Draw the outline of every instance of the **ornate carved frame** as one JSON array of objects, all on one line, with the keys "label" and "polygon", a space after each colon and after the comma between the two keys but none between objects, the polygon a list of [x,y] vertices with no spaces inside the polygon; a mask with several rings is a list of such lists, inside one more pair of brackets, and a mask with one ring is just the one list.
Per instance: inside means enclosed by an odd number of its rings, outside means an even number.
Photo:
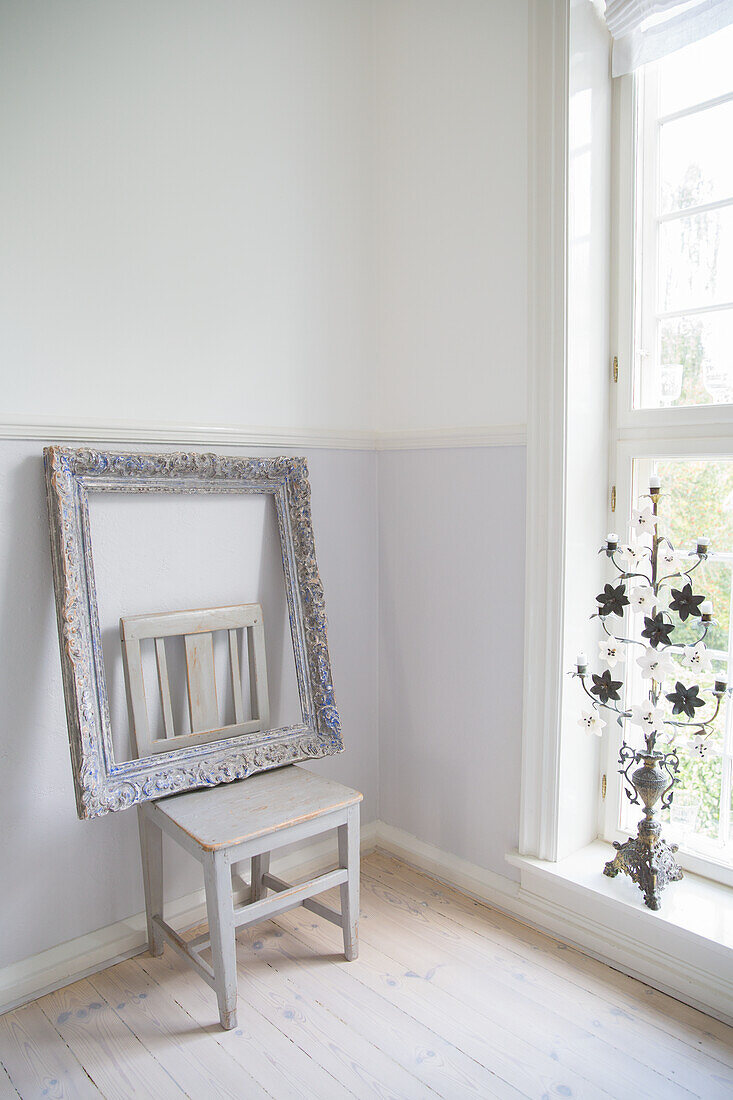
[{"label": "ornate carved frame", "polygon": [[[178,791],[230,781],[301,759],[328,756],[343,749],[339,716],[335,705],[327,640],[324,596],[316,561],[306,460],[298,457],[258,458],[226,457],[210,453],[131,454],[54,446],[43,449],[62,672],[78,817],[92,818]],[[88,504],[88,492],[272,494],[275,502],[303,723],[128,761],[114,760],[94,574]]]}]

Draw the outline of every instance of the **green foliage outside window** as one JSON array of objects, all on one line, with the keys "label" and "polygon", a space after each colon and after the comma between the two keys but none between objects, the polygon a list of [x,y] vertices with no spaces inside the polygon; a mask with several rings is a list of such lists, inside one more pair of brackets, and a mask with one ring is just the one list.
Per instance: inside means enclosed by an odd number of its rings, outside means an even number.
[{"label": "green foliage outside window", "polygon": [[[661,460],[656,466],[663,488],[659,512],[664,521],[663,529],[678,550],[694,550],[697,535],[708,535],[712,557],[693,573],[694,589],[713,601],[714,617],[719,623],[709,631],[706,641],[709,649],[718,651],[720,656],[712,658],[714,672],[726,675],[733,561],[716,561],[715,553],[729,554],[733,549],[733,460]],[[713,755],[699,762],[682,755],[678,790],[685,790],[697,796],[700,802],[696,832],[715,838],[718,836],[722,777],[722,759]],[[674,640],[683,643],[693,642],[700,620],[685,622],[676,624]],[[721,749],[723,745],[725,710],[724,704],[711,740]],[[708,688],[707,678],[703,677],[700,685]]]}]

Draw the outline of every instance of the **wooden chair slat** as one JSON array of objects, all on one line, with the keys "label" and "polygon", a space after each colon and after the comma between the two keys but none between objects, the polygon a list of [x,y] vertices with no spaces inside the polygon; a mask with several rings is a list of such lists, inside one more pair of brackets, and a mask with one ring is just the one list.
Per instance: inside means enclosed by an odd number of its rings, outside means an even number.
[{"label": "wooden chair slat", "polygon": [[170,738],[162,738],[153,740],[149,743],[147,752],[151,754],[155,753],[170,752],[180,748],[188,748],[193,746],[259,732],[262,727],[258,718],[236,724],[216,727],[198,732],[175,735]]},{"label": "wooden chair slat", "polygon": [[243,604],[203,609],[157,613],[124,617],[121,621],[122,636],[123,640],[141,639],[153,637],[165,637],[208,632],[251,625],[255,619],[262,620],[262,610],[260,604]]},{"label": "wooden chair slat", "polygon": [[235,723],[244,723],[244,713],[239,655],[238,634],[237,630],[233,628],[228,630],[228,636],[230,660],[230,670],[234,709]]},{"label": "wooden chair slat", "polygon": [[166,739],[175,736],[171,699],[164,638],[155,638],[155,644],[156,660],[165,734]]},{"label": "wooden chair slat", "polygon": [[191,732],[196,733],[213,730],[220,726],[216,687],[213,642],[213,635],[209,632],[197,634],[186,634],[184,638],[187,670],[189,708]]},{"label": "wooden chair slat", "polygon": [[252,716],[259,718],[262,729],[267,729],[270,724],[270,715],[269,694],[263,618],[261,614],[246,631],[250,685]]},{"label": "wooden chair slat", "polygon": [[122,642],[123,666],[131,728],[131,739],[133,751],[140,757],[147,755],[151,741],[143,675],[140,642],[136,639]]}]

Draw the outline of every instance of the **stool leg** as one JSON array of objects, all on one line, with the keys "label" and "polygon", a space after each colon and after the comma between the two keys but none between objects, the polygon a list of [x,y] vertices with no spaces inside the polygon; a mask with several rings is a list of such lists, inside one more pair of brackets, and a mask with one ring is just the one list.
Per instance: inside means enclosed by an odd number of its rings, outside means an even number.
[{"label": "stool leg", "polygon": [[233,901],[229,857],[226,851],[206,851],[203,859],[205,889],[215,983],[221,1025],[226,1031],[236,1027],[237,1019],[236,1009],[237,997],[236,950]]},{"label": "stool leg", "polygon": [[360,856],[360,828],[359,803],[348,808],[347,822],[338,828],[339,866],[348,870],[348,880],[340,886],[342,924],[345,958],[350,962],[358,957],[359,882]]},{"label": "stool leg", "polygon": [[266,895],[266,888],[261,881],[264,874],[268,873],[270,864],[270,853],[268,852],[251,857],[251,880],[252,886],[251,901],[258,901]]},{"label": "stool leg", "polygon": [[152,956],[160,956],[163,952],[163,936],[161,930],[153,923],[153,916],[163,916],[163,872],[162,849],[162,831],[148,818],[143,807],[138,806],[138,823],[141,854],[149,950]]}]

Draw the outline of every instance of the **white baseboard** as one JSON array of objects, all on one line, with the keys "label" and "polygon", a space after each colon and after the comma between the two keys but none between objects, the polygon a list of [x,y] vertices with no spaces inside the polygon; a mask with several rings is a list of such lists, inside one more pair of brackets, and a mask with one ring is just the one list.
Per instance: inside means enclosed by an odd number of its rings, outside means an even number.
[{"label": "white baseboard", "polygon": [[376,825],[376,847],[448,885],[492,906],[513,913],[519,891],[519,884],[507,878],[452,855],[418,839],[405,831],[378,821]]},{"label": "white baseboard", "polygon": [[[452,887],[569,944],[591,956],[731,1025],[730,1007],[733,1000],[733,968],[720,945],[711,943],[707,951],[699,936],[686,939],[684,930],[668,928],[640,905],[627,907],[626,917],[648,931],[655,920],[652,935],[631,935],[621,919],[618,903],[606,905],[535,861],[523,861],[521,883],[459,858],[379,820],[362,827],[361,848],[363,855],[377,847]],[[146,937],[144,913],[138,914],[0,970],[0,1013],[146,950]],[[296,870],[300,876],[314,874],[333,862],[334,844],[327,837],[276,858],[273,865],[284,878]],[[205,920],[204,895],[202,890],[167,904],[167,917],[180,928]]]},{"label": "white baseboard", "polygon": [[[0,1014],[144,951],[147,945],[145,913],[141,912],[126,919],[39,953],[0,970]],[[335,839],[324,837],[282,855],[273,857],[273,867],[279,875],[286,877],[293,872],[306,877],[323,869],[335,859]],[[166,904],[166,919],[176,928],[189,927],[207,919],[203,889]],[[361,850],[363,854],[375,849],[377,825],[373,822],[361,828]]]}]

